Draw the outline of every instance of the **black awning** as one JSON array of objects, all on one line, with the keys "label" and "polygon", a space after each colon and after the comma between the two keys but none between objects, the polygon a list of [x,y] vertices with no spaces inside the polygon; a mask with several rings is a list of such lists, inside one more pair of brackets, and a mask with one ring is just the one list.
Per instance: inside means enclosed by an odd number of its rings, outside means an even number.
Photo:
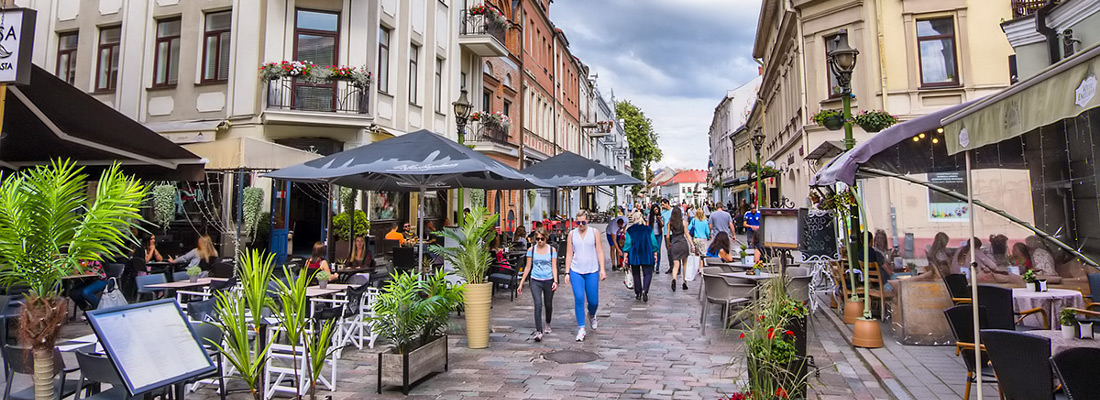
[{"label": "black awning", "polygon": [[196,155],[80,90],[59,79],[38,66],[33,66],[31,76],[31,85],[9,87],[4,109],[3,135],[0,139],[0,166],[15,169],[48,163],[52,159],[68,158],[93,170],[116,161],[121,163],[125,171],[146,179],[201,180],[205,161]]}]

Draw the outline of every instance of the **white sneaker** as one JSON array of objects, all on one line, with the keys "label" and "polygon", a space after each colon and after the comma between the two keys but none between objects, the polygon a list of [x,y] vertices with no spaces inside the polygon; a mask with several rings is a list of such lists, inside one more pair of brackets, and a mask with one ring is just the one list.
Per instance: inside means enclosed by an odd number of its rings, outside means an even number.
[{"label": "white sneaker", "polygon": [[590,326],[592,330],[596,330],[598,329],[598,325],[597,318],[595,315],[591,315],[590,317],[589,315]]},{"label": "white sneaker", "polygon": [[536,342],[541,342],[543,337],[543,334],[540,332],[535,332],[533,336],[533,340]]},{"label": "white sneaker", "polygon": [[547,323],[544,328],[543,332],[544,334],[548,334],[552,333],[552,330],[549,324],[550,323]]},{"label": "white sneaker", "polygon": [[585,330],[586,329],[583,328],[579,329],[575,340],[578,342],[583,342],[585,338],[586,334]]}]

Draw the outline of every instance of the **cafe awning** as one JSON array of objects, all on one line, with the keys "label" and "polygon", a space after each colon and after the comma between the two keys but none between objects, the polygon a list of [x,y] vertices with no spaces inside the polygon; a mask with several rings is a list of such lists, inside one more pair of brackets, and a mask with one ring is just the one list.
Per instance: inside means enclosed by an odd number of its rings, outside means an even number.
[{"label": "cafe awning", "polygon": [[321,155],[283,145],[254,138],[244,137],[239,137],[210,142],[186,144],[183,147],[209,160],[206,170],[235,170],[239,169],[260,170],[275,170],[303,163],[321,157]]},{"label": "cafe awning", "polygon": [[1100,97],[1096,96],[1097,72],[1100,68],[1100,42],[1079,53],[1047,68],[1035,75],[946,117],[942,121],[945,131],[945,138],[948,154],[956,154],[965,150],[974,149],[1015,137],[1063,119],[1075,117],[1085,111],[1100,106]]},{"label": "cafe awning", "polygon": [[188,180],[202,180],[205,160],[165,138],[37,66],[33,66],[30,85],[9,86],[4,113],[3,132],[0,136],[0,167],[16,169],[45,164],[55,159],[70,159],[81,165],[88,166],[88,173],[116,162],[122,164],[123,170],[145,179]]}]

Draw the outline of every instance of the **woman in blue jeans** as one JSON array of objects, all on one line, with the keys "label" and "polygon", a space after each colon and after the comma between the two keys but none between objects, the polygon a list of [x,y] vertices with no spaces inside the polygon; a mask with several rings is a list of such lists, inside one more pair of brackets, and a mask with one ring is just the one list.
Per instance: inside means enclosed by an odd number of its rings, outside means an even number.
[{"label": "woman in blue jeans", "polygon": [[570,271],[566,278],[566,283],[571,285],[573,291],[575,303],[575,312],[578,325],[578,332],[575,341],[583,341],[586,334],[585,303],[587,299],[587,311],[588,317],[591,321],[591,330],[597,330],[596,314],[599,300],[599,281],[606,279],[605,264],[602,247],[602,238],[599,231],[594,228],[588,227],[587,213],[582,210],[576,214],[576,223],[577,227],[570,232],[567,239],[566,258],[565,262]]},{"label": "woman in blue jeans", "polygon": [[[522,292],[523,285],[529,275],[531,279],[531,291],[534,307],[534,316],[536,328],[532,338],[536,342],[541,342],[543,334],[551,334],[550,324],[552,315],[553,294],[558,288],[557,275],[557,250],[547,244],[549,235],[544,228],[538,228],[533,235],[534,245],[527,252],[527,259],[526,266],[517,288],[517,295]],[[543,325],[542,316],[543,307],[545,307],[545,330]]]}]

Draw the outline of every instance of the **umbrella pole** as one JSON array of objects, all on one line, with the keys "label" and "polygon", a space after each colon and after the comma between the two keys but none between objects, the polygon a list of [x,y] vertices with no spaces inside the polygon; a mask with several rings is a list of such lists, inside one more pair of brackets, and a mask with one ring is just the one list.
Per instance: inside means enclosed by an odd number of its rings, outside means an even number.
[{"label": "umbrella pole", "polygon": [[[975,244],[973,239],[975,236],[975,215],[973,207],[974,202],[973,195],[973,185],[971,159],[971,151],[965,151],[967,186],[967,200],[968,204],[969,236],[968,240],[970,248],[970,271],[973,326],[975,356],[975,371],[981,371],[981,361],[982,359],[980,351],[981,345],[979,320],[978,289],[977,270],[975,260]],[[982,391],[983,377],[980,372],[976,374],[976,390],[977,400],[982,398]]]},{"label": "umbrella pole", "polygon": [[419,189],[418,204],[418,247],[419,249],[417,257],[418,272],[423,272],[423,254],[424,220],[423,216],[425,195],[426,187],[422,185]]}]

